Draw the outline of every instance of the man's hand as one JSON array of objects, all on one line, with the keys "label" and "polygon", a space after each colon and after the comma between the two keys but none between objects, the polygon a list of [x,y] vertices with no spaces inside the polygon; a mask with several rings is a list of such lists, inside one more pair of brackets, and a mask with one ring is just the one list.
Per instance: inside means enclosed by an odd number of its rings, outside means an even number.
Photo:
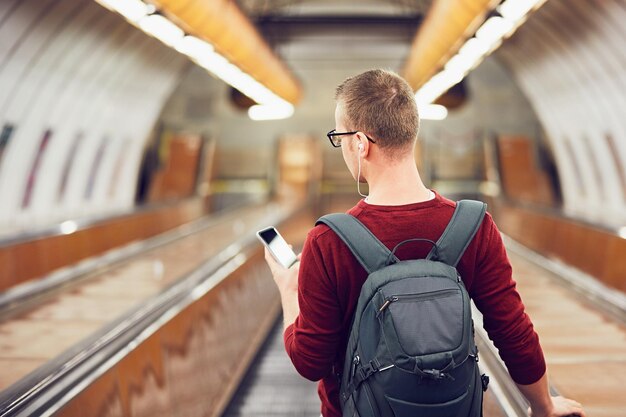
[{"label": "man's hand", "polygon": [[274,280],[280,292],[283,310],[284,322],[285,329],[294,322],[299,313],[298,296],[297,292],[298,286],[298,275],[299,271],[301,254],[297,255],[298,262],[297,262],[289,268],[286,268],[276,261],[267,248],[265,248],[265,259],[271,271]]},{"label": "man's hand", "polygon": [[298,262],[297,262],[289,268],[285,268],[284,266],[277,262],[267,248],[265,248],[265,259],[270,269],[275,282],[282,296],[285,293],[293,292],[297,293],[298,277],[299,267],[300,263],[299,262],[301,254],[297,255]]},{"label": "man's hand", "polygon": [[529,417],[567,417],[572,416],[586,417],[586,415],[581,404],[573,400],[565,398],[561,396],[551,397],[552,398],[552,411],[536,412],[529,408]]}]

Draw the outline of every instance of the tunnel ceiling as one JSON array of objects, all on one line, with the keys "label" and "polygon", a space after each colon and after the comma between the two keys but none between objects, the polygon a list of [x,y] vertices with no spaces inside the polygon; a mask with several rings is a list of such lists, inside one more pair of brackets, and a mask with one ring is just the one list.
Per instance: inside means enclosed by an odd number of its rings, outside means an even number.
[{"label": "tunnel ceiling", "polygon": [[421,21],[428,9],[431,1],[406,2],[402,1],[344,1],[340,2],[326,1],[302,1],[270,2],[255,0],[243,0],[239,2],[243,9],[256,24],[267,40],[288,63],[305,58],[312,64],[314,60],[336,61],[344,65],[349,61],[374,61],[392,57],[394,64],[406,58],[406,52],[398,56],[396,48],[390,52],[393,43],[404,49],[412,40]]},{"label": "tunnel ceiling", "polygon": [[304,1],[281,1],[241,0],[237,2],[251,19],[274,50],[302,82],[304,93],[303,99],[296,109],[296,113],[319,114],[321,110],[332,115],[328,108],[332,106],[334,90],[337,84],[350,75],[369,69],[378,67],[391,69],[399,72],[407,58],[415,34],[432,1],[334,1],[326,0]]}]

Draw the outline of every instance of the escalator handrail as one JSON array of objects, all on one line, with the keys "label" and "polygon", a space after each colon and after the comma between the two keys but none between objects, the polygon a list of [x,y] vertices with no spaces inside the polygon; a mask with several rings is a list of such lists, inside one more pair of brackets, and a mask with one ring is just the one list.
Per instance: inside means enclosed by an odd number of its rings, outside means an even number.
[{"label": "escalator handrail", "polygon": [[[251,233],[238,239],[216,255],[157,295],[151,298],[86,339],[34,371],[0,393],[0,417],[28,416],[33,415],[51,415],[62,407],[74,396],[109,369],[136,346],[155,332],[179,312],[204,295],[250,258],[260,247],[255,235]],[[287,213],[273,213],[270,217],[263,219],[265,223],[279,225],[298,213],[303,208],[299,208]]]},{"label": "escalator handrail", "polygon": [[242,205],[231,209],[230,213],[202,217],[165,232],[138,242],[134,242],[81,261],[74,265],[57,270],[38,279],[20,284],[0,293],[0,317],[14,314],[16,310],[22,310],[30,306],[32,301],[38,301],[40,297],[50,293],[57,289],[79,281],[88,277],[97,272],[102,272],[122,262],[168,244],[204,230],[231,217],[237,216],[238,211],[250,206]]}]

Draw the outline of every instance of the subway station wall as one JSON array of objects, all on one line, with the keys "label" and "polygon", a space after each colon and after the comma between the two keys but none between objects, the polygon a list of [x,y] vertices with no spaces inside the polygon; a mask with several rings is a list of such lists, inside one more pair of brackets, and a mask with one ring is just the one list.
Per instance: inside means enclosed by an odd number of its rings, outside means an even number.
[{"label": "subway station wall", "polygon": [[462,104],[455,108],[449,108],[447,118],[441,121],[422,120],[419,135],[421,174],[426,181],[443,187],[440,191],[444,192],[446,188],[444,181],[480,181],[485,177],[484,150],[484,141],[494,139],[502,135],[522,136],[528,139],[537,153],[545,150],[544,138],[540,122],[531,105],[510,74],[497,57],[490,56],[471,72],[463,82],[466,98]]},{"label": "subway station wall", "polygon": [[566,213],[608,226],[623,226],[626,222],[626,120],[624,112],[626,108],[626,56],[624,52],[626,9],[624,2],[619,0],[552,0],[545,3],[496,54],[506,66],[534,108],[553,148],[560,179]]},{"label": "subway station wall", "polygon": [[106,214],[133,207],[137,175],[145,142],[166,100],[189,60],[133,27],[118,15],[112,13],[92,0],[2,0],[0,7],[0,231],[31,227],[69,218]]}]

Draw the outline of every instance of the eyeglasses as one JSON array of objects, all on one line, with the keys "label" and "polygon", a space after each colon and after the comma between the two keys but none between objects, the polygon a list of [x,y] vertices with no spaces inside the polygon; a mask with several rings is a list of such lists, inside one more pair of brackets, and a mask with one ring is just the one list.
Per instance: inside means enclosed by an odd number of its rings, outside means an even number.
[{"label": "eyeglasses", "polygon": [[[337,147],[335,148],[341,147],[341,143],[342,139],[341,136],[346,135],[350,135],[358,133],[356,132],[358,131],[346,132],[338,132],[334,129],[327,133],[327,136],[333,147]],[[372,143],[376,143],[376,142],[366,135],[364,136]]]}]

